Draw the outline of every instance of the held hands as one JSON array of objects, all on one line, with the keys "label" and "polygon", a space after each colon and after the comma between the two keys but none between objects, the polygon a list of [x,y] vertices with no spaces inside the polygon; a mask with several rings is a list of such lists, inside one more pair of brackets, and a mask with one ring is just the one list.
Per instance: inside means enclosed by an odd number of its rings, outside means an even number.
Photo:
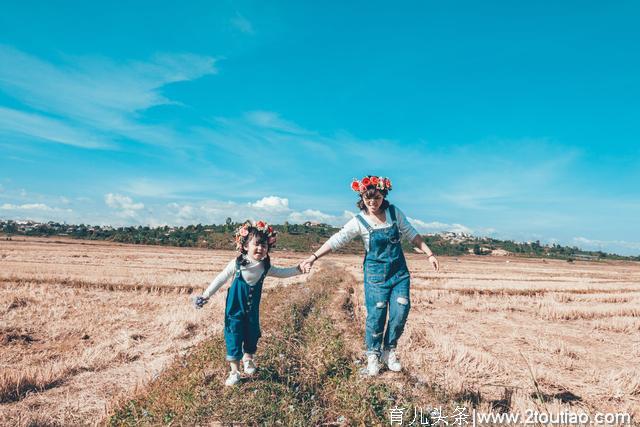
[{"label": "held hands", "polygon": [[197,309],[201,309],[207,303],[209,299],[204,297],[201,295],[192,295],[191,298],[192,305]]},{"label": "held hands", "polygon": [[311,255],[300,263],[300,270],[304,272],[308,274],[317,258],[315,255]]},{"label": "held hands", "polygon": [[303,261],[297,266],[300,272],[306,274],[308,274],[309,273],[311,269],[311,265],[307,264],[305,259],[305,261]]}]

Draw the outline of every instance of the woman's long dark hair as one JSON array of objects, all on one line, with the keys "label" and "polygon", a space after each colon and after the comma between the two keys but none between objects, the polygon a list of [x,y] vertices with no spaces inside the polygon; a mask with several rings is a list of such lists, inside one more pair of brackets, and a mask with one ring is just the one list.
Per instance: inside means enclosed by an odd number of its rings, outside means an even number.
[{"label": "woman's long dark hair", "polygon": [[360,197],[356,204],[359,209],[363,211],[367,212],[367,209],[363,199],[363,197],[371,198],[375,197],[376,192],[380,193],[384,199],[380,207],[381,210],[384,211],[389,207],[389,202],[385,199],[388,193],[387,189],[383,190],[378,189],[373,186],[369,186],[365,192],[360,194]]}]

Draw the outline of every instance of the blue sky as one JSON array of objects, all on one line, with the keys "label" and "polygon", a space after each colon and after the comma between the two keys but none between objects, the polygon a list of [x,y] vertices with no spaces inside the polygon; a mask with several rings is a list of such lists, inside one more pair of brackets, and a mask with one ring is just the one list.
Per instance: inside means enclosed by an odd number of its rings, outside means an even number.
[{"label": "blue sky", "polygon": [[640,6],[633,2],[230,2],[51,2],[7,1],[0,22],[0,218],[51,220],[97,224],[164,224],[221,223],[228,215],[237,220],[262,217],[274,222],[316,220],[342,225],[356,209],[349,180],[369,173],[389,176],[395,185],[389,199],[402,208],[421,232],[451,230],[518,240],[539,240],[627,254],[640,254],[640,59],[638,55]]}]

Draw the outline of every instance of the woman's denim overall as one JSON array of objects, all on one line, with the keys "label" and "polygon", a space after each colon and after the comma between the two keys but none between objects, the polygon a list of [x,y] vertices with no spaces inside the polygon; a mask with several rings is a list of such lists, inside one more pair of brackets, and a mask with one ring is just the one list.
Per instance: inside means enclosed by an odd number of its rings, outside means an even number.
[{"label": "woman's denim overall", "polygon": [[231,361],[241,360],[244,353],[252,354],[256,352],[258,339],[261,335],[259,321],[259,307],[263,282],[270,268],[270,262],[268,257],[265,261],[265,271],[255,285],[249,285],[241,275],[240,262],[236,261],[236,274],[227,294],[225,313],[225,326],[224,333],[227,352],[226,360]]},{"label": "woman's denim overall", "polygon": [[[389,205],[388,210],[392,223],[391,227],[379,229],[373,229],[360,214],[356,216],[369,232],[369,248],[365,256],[363,265],[364,271],[364,279],[365,301],[367,312],[365,339],[367,350],[367,355],[374,354],[380,356],[382,343],[385,351],[396,347],[398,339],[402,335],[410,308],[409,290],[410,286],[410,278],[405,259],[401,246],[401,238],[397,223],[394,205]],[[385,333],[385,325],[388,309],[389,319]]]}]

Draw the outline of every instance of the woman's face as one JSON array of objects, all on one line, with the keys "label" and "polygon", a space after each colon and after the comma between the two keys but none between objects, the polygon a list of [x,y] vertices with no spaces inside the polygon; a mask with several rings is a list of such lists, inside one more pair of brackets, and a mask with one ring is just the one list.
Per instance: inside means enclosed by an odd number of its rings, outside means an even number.
[{"label": "woman's face", "polygon": [[373,196],[369,197],[365,194],[363,198],[364,203],[367,208],[369,214],[374,214],[378,213],[384,199],[384,198],[380,192],[376,190]]},{"label": "woman's face", "polygon": [[244,246],[245,250],[247,251],[247,255],[252,258],[259,261],[265,258],[268,254],[268,245],[266,240],[263,242],[258,242],[256,236],[252,236]]}]

